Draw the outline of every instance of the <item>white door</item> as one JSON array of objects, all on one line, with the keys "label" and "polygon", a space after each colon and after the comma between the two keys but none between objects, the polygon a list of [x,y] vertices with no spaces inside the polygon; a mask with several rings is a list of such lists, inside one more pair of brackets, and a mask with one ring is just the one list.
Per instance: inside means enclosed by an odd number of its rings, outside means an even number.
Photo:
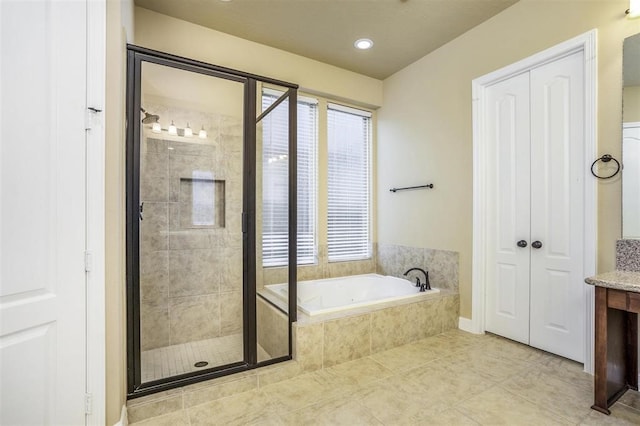
[{"label": "white door", "polygon": [[486,330],[578,361],[584,360],[584,286],[583,282],[584,212],[583,174],[586,162],[584,154],[584,91],[583,58],[581,52],[563,58],[503,81],[487,88],[487,117],[485,124],[490,147],[487,154],[494,162],[487,175],[488,203],[486,302]]},{"label": "white door", "polygon": [[79,425],[85,423],[84,396],[86,384],[85,337],[85,282],[84,259],[85,237],[85,144],[84,113],[86,109],[86,2],[49,0],[27,1],[0,0],[0,378],[0,425]]},{"label": "white door", "polygon": [[583,53],[579,52],[535,69],[531,71],[531,260],[531,305],[530,345],[580,362],[584,360],[584,229],[584,168],[588,161],[584,154],[584,96]]},{"label": "white door", "polygon": [[[529,343],[529,253],[530,215],[529,202],[530,180],[529,76],[528,72],[496,84],[487,89],[487,109],[490,118],[486,121],[488,139],[493,141],[487,154],[494,160],[494,166],[488,169],[488,210],[489,224],[487,232],[487,251],[486,330],[523,343]],[[519,247],[517,242],[522,240],[527,243],[527,247]]]},{"label": "white door", "polygon": [[622,151],[624,155],[623,161],[624,165],[622,172],[622,179],[623,183],[622,187],[623,209],[623,238],[627,238],[640,239],[640,217],[637,213],[640,209],[640,122],[633,123],[624,123],[623,128],[623,146]]}]

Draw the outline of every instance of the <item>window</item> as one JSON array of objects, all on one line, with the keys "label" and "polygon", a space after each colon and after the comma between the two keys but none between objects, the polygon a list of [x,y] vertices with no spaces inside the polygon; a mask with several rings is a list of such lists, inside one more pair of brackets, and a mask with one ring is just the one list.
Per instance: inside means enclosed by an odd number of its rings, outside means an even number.
[{"label": "window", "polygon": [[329,261],[340,261],[366,259],[371,257],[370,236],[370,152],[371,130],[371,113],[334,104],[328,104],[328,257]]},{"label": "window", "polygon": [[[263,119],[262,143],[263,147],[263,195],[263,215],[262,248],[264,266],[282,266],[288,263],[288,101],[287,99]],[[316,192],[317,100],[298,96],[297,151],[298,159],[297,163],[298,209],[297,264],[312,264],[316,262]],[[262,98],[262,110],[265,110],[284,93],[264,88]]]}]

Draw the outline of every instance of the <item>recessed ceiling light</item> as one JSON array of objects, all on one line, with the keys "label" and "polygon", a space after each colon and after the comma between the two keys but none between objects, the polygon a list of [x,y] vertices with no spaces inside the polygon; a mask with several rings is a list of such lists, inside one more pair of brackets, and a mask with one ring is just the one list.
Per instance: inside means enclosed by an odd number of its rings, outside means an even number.
[{"label": "recessed ceiling light", "polygon": [[363,50],[370,49],[373,45],[374,44],[372,40],[366,38],[362,38],[355,41],[354,46],[359,49]]}]

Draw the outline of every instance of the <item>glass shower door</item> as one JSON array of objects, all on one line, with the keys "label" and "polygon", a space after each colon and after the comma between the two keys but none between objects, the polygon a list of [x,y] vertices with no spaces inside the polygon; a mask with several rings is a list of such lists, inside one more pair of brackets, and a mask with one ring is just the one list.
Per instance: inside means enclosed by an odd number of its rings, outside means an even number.
[{"label": "glass shower door", "polygon": [[[249,370],[266,364],[292,359],[291,325],[295,320],[296,193],[295,168],[296,109],[276,101],[272,108],[262,103],[257,89],[266,83],[287,94],[283,100],[296,105],[297,85],[130,45],[128,50],[127,105],[127,326],[128,397],[133,398],[205,380]],[[259,297],[265,281],[274,282],[281,276],[290,293],[278,303]],[[268,234],[283,262],[274,270],[272,261],[263,264],[263,236]],[[266,217],[285,218],[264,234],[262,226]],[[265,152],[262,143],[267,133],[278,129],[285,131],[271,140]],[[283,174],[275,182],[263,178],[263,167],[271,174]]]},{"label": "glass shower door", "polygon": [[[258,178],[256,196],[256,225],[257,229],[256,260],[256,286],[257,362],[264,362],[287,356],[290,352],[289,302],[288,285],[291,279],[290,272],[291,213],[290,204],[291,191],[296,189],[291,187],[290,114],[290,93],[286,88],[270,86],[258,89],[256,140],[256,169]],[[295,260],[292,265],[295,271]]]},{"label": "glass shower door", "polygon": [[140,356],[141,383],[145,383],[244,362],[243,311],[243,232],[242,228],[243,194],[243,118],[245,83],[149,62],[142,62],[140,103],[139,232]]}]

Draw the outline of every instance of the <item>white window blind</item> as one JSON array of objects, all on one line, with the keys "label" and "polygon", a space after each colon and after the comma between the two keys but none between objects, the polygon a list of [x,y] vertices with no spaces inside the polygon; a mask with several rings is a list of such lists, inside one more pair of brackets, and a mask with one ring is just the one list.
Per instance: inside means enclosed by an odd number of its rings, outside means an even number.
[{"label": "white window blind", "polygon": [[366,259],[371,257],[370,232],[370,162],[371,116],[369,112],[329,103],[328,109],[328,261],[340,261]]},{"label": "white window blind", "polygon": [[[263,165],[262,250],[264,266],[280,266],[288,264],[288,172],[288,99],[277,107],[262,120]],[[311,264],[316,262],[316,185],[317,103],[314,99],[298,97],[297,149],[297,183],[298,209],[297,264]],[[262,96],[262,112],[281,96],[282,92],[265,89]]]}]

